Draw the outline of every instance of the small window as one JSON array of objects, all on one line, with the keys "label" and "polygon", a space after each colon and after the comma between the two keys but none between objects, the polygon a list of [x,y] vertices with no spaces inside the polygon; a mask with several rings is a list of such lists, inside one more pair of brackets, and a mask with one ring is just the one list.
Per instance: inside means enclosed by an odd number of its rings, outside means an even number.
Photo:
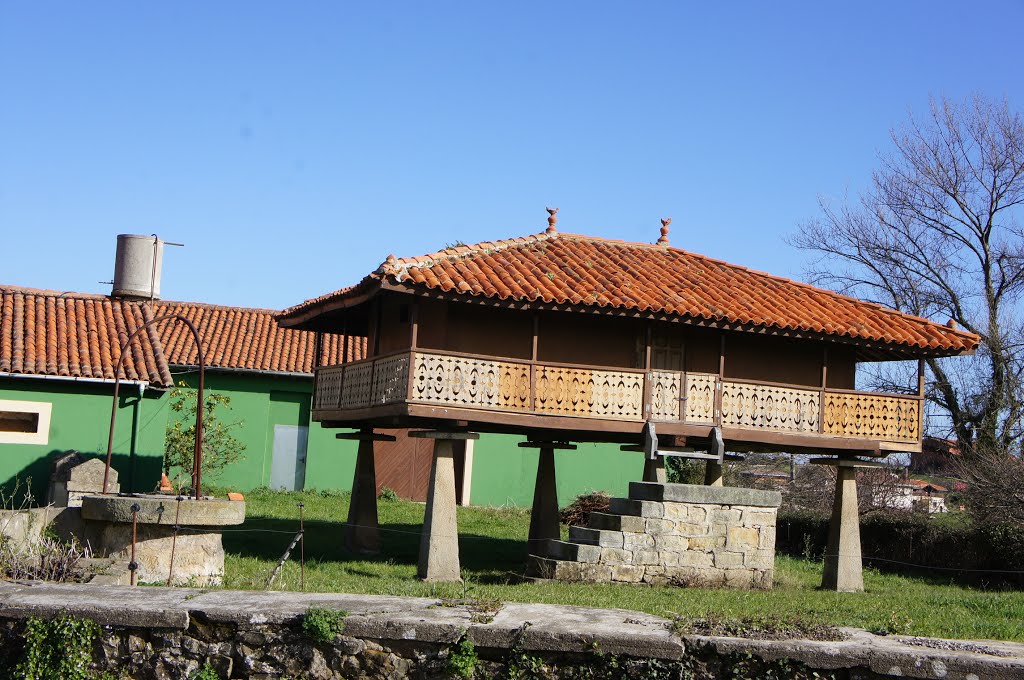
[{"label": "small window", "polygon": [[51,411],[52,404],[43,402],[36,402],[0,400],[0,443],[13,444],[33,444],[44,445],[48,443]]}]

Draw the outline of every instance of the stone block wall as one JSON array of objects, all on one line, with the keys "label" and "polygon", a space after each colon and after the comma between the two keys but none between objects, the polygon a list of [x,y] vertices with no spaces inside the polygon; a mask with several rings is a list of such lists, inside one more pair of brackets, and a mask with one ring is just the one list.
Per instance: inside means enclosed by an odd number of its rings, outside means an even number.
[{"label": "stone block wall", "polygon": [[608,513],[591,513],[587,527],[571,527],[569,541],[548,541],[545,555],[531,556],[530,570],[540,577],[579,581],[646,583],[659,585],[714,586],[771,589],[773,575],[776,514],[781,498],[780,493],[739,488],[636,482],[630,485],[630,498],[613,498]]}]

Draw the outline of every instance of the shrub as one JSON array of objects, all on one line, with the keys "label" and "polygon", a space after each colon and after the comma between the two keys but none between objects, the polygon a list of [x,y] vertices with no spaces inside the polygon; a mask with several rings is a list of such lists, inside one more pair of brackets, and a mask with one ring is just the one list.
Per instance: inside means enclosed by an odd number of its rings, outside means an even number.
[{"label": "shrub", "polygon": [[[930,517],[922,513],[894,512],[873,512],[860,517],[860,536],[865,563],[884,571],[904,573],[926,573],[965,582],[995,585],[1024,584],[1020,575],[991,573],[998,570],[1013,571],[1024,570],[1024,527],[1007,525],[979,526],[970,522],[951,522],[945,517]],[[820,559],[826,550],[830,517],[827,513],[804,511],[785,511],[778,514],[776,548],[780,552],[800,557]]]},{"label": "shrub", "polygon": [[[165,438],[164,471],[172,479],[176,487],[191,484],[191,474],[194,461],[195,420],[198,408],[197,391],[188,389],[183,381],[170,392],[170,407],[174,414],[169,420]],[[216,478],[227,466],[243,459],[245,445],[231,433],[244,425],[242,421],[224,422],[225,412],[231,410],[231,398],[227,395],[204,391],[203,422],[202,472],[203,477]]]},{"label": "shrub", "polygon": [[703,485],[705,480],[705,463],[695,460],[688,459],[677,456],[669,456],[665,458],[666,478],[669,483],[690,484]]},{"label": "shrub", "polygon": [[378,499],[384,501],[395,501],[399,500],[397,493],[389,487],[383,486],[380,491],[378,495]]},{"label": "shrub", "polygon": [[44,536],[36,540],[16,547],[11,540],[0,537],[0,577],[13,580],[27,579],[60,582],[73,582],[80,581],[84,571],[81,565],[81,560],[91,558],[93,554],[88,547],[84,547],[76,540],[65,542],[51,536]]},{"label": "shrub", "polygon": [[458,678],[471,679],[474,675],[479,658],[472,643],[468,638],[464,638],[450,653],[447,661],[446,670],[453,676]]},{"label": "shrub", "polygon": [[189,676],[189,680],[221,680],[220,674],[208,663],[202,666],[197,672]]},{"label": "shrub", "polygon": [[349,615],[347,611],[328,608],[310,607],[303,618],[302,627],[305,634],[316,642],[327,643],[333,641],[335,637],[343,633],[345,628],[345,617]]},{"label": "shrub", "polygon": [[87,680],[93,676],[91,669],[93,644],[100,630],[97,624],[87,619],[78,619],[63,614],[51,620],[32,617],[27,620],[25,627],[25,644],[22,658],[16,667],[14,677],[26,680],[51,680],[58,677],[64,680]]}]

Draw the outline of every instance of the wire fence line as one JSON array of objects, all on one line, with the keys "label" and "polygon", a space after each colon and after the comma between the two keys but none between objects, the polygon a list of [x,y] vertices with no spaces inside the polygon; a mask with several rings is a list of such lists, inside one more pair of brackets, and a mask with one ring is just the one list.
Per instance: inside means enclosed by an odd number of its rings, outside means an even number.
[{"label": "wire fence line", "polygon": [[[1024,575],[1024,570],[963,568],[959,567],[943,567],[891,559],[883,557],[861,554],[862,562],[883,562],[918,569],[946,572]],[[307,527],[312,524],[320,527],[366,529],[401,535],[422,536],[422,531],[391,528],[383,525],[368,525],[345,522],[333,522],[326,520],[306,520]],[[294,536],[296,532],[287,530],[255,529],[226,529],[225,532],[242,533],[270,533]],[[460,540],[469,540],[494,541],[492,537],[475,534],[457,533],[453,535]],[[821,558],[836,557],[857,557],[857,554],[846,554],[826,553]],[[586,545],[599,545],[599,542],[576,539],[572,542]],[[441,534],[440,538],[451,538],[453,534]],[[182,528],[187,531],[203,531],[198,529]]]},{"label": "wire fence line", "polygon": [[[422,536],[422,530],[399,529],[386,526],[316,520],[306,521],[303,514],[304,504],[298,503],[299,516],[296,520],[298,530],[255,528],[217,529],[218,533],[241,534],[275,534],[292,536],[292,540],[272,570],[266,584],[266,589],[270,588],[297,545],[300,545],[300,560],[301,588],[305,591],[305,544],[307,525],[323,528],[343,529],[363,529],[406,536]],[[852,553],[824,553],[822,560],[833,558],[859,558],[864,563],[881,562],[928,572],[976,574],[1024,575],[1024,570],[947,567],[915,563],[876,556]],[[471,534],[441,534],[439,538],[454,538],[459,541],[494,541],[493,537]],[[177,522],[172,526],[175,538],[181,532],[194,534],[211,533],[209,528],[183,526]],[[133,530],[131,546],[132,556],[129,567],[134,581],[136,537]],[[174,548],[172,543],[169,573],[167,583],[172,585],[174,577]],[[586,545],[599,545],[598,541],[578,540],[574,543]],[[517,576],[514,572],[505,572]]]}]

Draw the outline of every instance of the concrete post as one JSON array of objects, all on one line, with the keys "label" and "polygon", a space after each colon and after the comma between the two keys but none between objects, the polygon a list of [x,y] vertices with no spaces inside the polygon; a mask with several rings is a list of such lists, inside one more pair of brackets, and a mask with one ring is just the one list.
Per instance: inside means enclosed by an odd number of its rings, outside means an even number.
[{"label": "concrete post", "polygon": [[548,539],[558,540],[560,536],[560,523],[557,496],[554,451],[553,447],[541,447],[538,464],[531,516],[528,545],[528,555],[547,556],[546,543]]},{"label": "concrete post", "polygon": [[645,461],[642,481],[646,482],[667,483],[667,477],[665,467],[664,457],[660,455],[656,455],[653,459],[648,457]]},{"label": "concrete post", "polygon": [[344,531],[345,545],[348,550],[361,554],[378,554],[380,547],[374,454],[374,443],[372,439],[364,439],[359,441],[347,522]]},{"label": "concrete post", "polygon": [[461,580],[458,538],[456,492],[453,447],[453,439],[476,439],[480,436],[474,433],[456,432],[418,431],[409,433],[411,437],[434,439],[434,453],[418,563],[418,576],[425,581],[439,581],[456,582]]},{"label": "concrete post", "polygon": [[840,592],[862,592],[864,588],[863,579],[856,479],[856,468],[851,465],[842,465],[843,461],[839,461],[833,510],[831,519],[822,580],[822,589]]}]

